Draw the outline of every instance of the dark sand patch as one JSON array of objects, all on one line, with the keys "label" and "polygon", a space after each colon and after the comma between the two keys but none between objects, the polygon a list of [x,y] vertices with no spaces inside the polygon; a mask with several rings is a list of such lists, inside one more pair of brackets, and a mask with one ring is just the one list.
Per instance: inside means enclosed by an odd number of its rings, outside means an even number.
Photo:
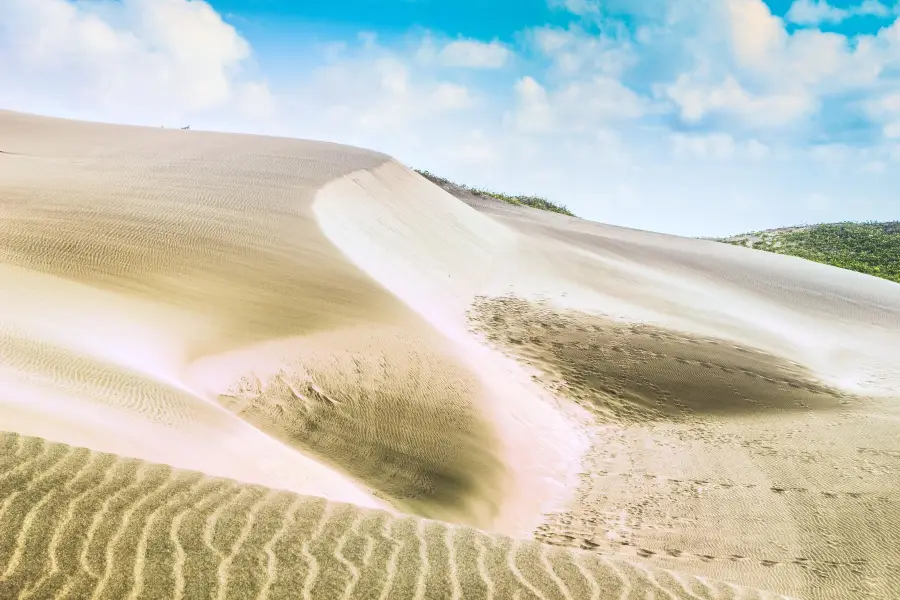
[{"label": "dark sand patch", "polygon": [[649,325],[616,322],[606,318],[572,311],[563,311],[512,297],[478,299],[471,308],[470,319],[475,329],[485,334],[488,340],[543,372],[543,381],[556,392],[572,398],[599,415],[615,422],[689,419],[698,414],[751,414],[761,411],[785,411],[838,408],[849,401],[845,394],[819,383],[801,366],[759,350],[737,346],[727,341],[690,335]]},{"label": "dark sand patch", "polygon": [[484,393],[478,380],[452,357],[424,339],[389,328],[319,334],[297,341],[276,373],[260,376],[250,372],[219,401],[242,418],[284,442],[308,452],[346,472],[374,490],[377,495],[410,513],[457,522],[483,525],[497,514],[506,474],[494,432],[478,408],[478,397]]},{"label": "dark sand patch", "polygon": [[722,579],[809,600],[896,599],[900,581],[900,443],[895,425],[900,421],[900,403],[896,399],[851,397],[822,385],[800,366],[759,351],[718,340],[692,337],[654,327],[616,323],[603,317],[559,310],[513,298],[482,298],[472,307],[472,325],[496,345],[541,372],[540,380],[562,400],[569,397],[594,413],[593,444],[585,460],[576,497],[567,510],[549,515],[534,537],[547,543],[633,557],[659,567]]}]

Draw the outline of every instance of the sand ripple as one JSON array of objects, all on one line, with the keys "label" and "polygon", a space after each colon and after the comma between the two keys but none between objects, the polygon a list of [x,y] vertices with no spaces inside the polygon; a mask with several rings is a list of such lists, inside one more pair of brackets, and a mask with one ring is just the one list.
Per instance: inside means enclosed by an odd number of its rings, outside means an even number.
[{"label": "sand ripple", "polygon": [[474,529],[411,517],[399,517],[380,511],[248,485],[8,433],[0,434],[0,527],[0,598],[155,598],[192,599],[266,598],[366,599],[379,598],[514,598],[544,600],[592,598],[643,599],[654,593],[677,599],[776,598],[761,592],[643,566],[638,563],[482,533]]}]

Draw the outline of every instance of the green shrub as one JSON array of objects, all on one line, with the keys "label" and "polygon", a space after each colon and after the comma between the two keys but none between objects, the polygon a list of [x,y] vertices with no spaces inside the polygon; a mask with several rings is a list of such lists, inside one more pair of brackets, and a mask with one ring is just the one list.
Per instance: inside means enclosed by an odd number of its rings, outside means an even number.
[{"label": "green shrub", "polygon": [[576,216],[564,205],[557,204],[545,198],[536,196],[520,195],[512,196],[491,191],[470,187],[464,184],[459,184],[433,174],[427,171],[416,169],[416,172],[438,185],[461,189],[475,196],[479,196],[483,198],[493,198],[514,205],[528,206],[534,208],[566,215],[574,217]]},{"label": "green shrub", "polygon": [[759,232],[753,234],[761,238],[752,244],[741,239],[718,240],[737,245],[745,245],[753,248],[781,254],[791,255],[826,264],[879,277],[900,283],[900,221],[887,222],[845,222],[807,226],[795,230]]}]

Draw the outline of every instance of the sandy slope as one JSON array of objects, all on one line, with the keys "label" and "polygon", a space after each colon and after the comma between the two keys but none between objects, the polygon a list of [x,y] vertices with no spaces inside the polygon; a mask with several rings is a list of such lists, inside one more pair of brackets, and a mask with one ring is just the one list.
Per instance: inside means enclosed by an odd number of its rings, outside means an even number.
[{"label": "sandy slope", "polygon": [[594,412],[595,435],[576,503],[542,528],[539,538],[552,543],[586,547],[611,545],[665,567],[711,575],[806,598],[893,598],[900,587],[900,351],[900,287],[890,282],[801,260],[717,244],[607,226],[483,202],[477,207],[521,235],[519,263],[510,268],[516,296],[501,299],[499,286],[477,302],[471,314],[473,324],[501,348],[537,369],[547,387]]},{"label": "sandy slope", "polygon": [[[797,260],[709,242],[639,232],[489,203],[468,206],[382,154],[318,142],[92,124],[0,112],[0,430],[91,449],[95,461],[103,451],[236,481],[234,494],[271,497],[251,484],[396,512],[403,512],[582,550],[555,550],[564,562],[587,553],[620,555],[619,589],[550,570],[520,591],[521,597],[612,597],[653,587],[666,597],[752,597],[750,589],[689,578],[708,574],[739,584],[807,598],[889,597],[898,568],[897,408],[900,296],[893,284]],[[81,505],[52,492],[25,503],[12,486],[3,488],[2,508],[18,519],[22,548],[0,577],[0,585],[36,589],[59,576],[42,574],[41,559],[56,564],[54,545],[28,547],[30,516],[59,501],[72,519]],[[146,511],[139,491],[122,500],[92,498],[97,515],[116,502],[148,533],[176,506]],[[42,455],[17,450],[6,465],[27,489],[47,490],[41,470],[28,466]],[[274,582],[272,545],[261,542],[245,560],[260,581]],[[331,551],[327,520],[290,534],[298,545]],[[300,578],[313,586],[317,550],[287,550]],[[163,547],[136,533],[145,543],[122,562],[136,574]],[[348,565],[339,551],[333,557],[358,582],[396,567]],[[265,529],[285,521],[285,506],[253,505]],[[422,597],[462,597],[452,577]],[[198,475],[165,475],[177,487],[205,486]],[[217,570],[222,595],[228,568],[201,559],[198,574]],[[379,515],[374,521],[428,529],[426,523]],[[212,539],[211,553],[230,564],[241,544],[222,551]],[[464,597],[489,597],[490,585],[473,582]],[[545,565],[546,546],[528,545],[524,553]],[[432,563],[424,551],[403,572],[420,570]],[[347,584],[338,582],[316,597],[341,597]],[[185,583],[177,568],[173,583],[159,572],[152,585]],[[90,584],[77,569],[68,571],[72,587]],[[254,536],[250,518],[232,540]],[[84,466],[84,479],[104,477]],[[650,562],[671,571],[646,570]]]},{"label": "sandy slope", "polygon": [[[708,242],[608,226],[499,203],[468,201],[491,221],[463,227],[462,206],[447,216],[435,217],[446,198],[432,197],[419,181],[394,164],[388,163],[326,185],[314,207],[324,232],[346,254],[467,350],[483,367],[497,370],[496,381],[516,381],[501,360],[466,343],[471,327],[538,377],[547,391],[587,411],[582,421],[593,443],[584,460],[576,499],[539,528],[539,538],[549,543],[621,553],[658,564],[808,598],[891,598],[900,585],[900,437],[900,289],[893,283],[805,261]],[[437,222],[444,221],[456,239],[479,241],[464,247],[453,246]],[[512,398],[509,403],[493,419],[525,414]],[[390,188],[390,203],[370,201],[380,188]]]},{"label": "sandy slope", "polygon": [[[567,419],[543,404],[538,387],[516,389],[523,418],[494,422],[514,393],[415,311],[352,262],[320,230],[312,206],[318,187],[343,175],[389,163],[410,179],[410,172],[376,153],[322,143],[81,123],[4,113],[2,123],[3,228],[2,243],[2,334],[4,338],[3,405],[9,429],[102,450],[347,501],[392,506],[526,536],[541,522],[546,507],[565,498],[585,444]],[[497,229],[490,221],[439,191],[443,206],[430,225],[446,255],[475,249]],[[370,189],[376,202],[398,211],[389,186]],[[443,215],[474,231],[470,239],[459,238]],[[342,209],[365,215],[365,204]],[[391,234],[375,227],[373,234],[392,241]],[[533,440],[548,442],[538,452]]]},{"label": "sandy slope", "polygon": [[[478,203],[481,210],[522,235],[517,261],[509,277],[518,296],[553,298],[556,305],[602,312],[616,318],[639,320],[702,335],[713,335],[762,349],[804,364],[837,388],[873,395],[895,395],[900,386],[900,363],[893,358],[900,355],[900,295],[892,282],[795,258],[754,252],[713,242],[621,228],[497,203]],[[497,287],[492,292],[508,291]]]}]

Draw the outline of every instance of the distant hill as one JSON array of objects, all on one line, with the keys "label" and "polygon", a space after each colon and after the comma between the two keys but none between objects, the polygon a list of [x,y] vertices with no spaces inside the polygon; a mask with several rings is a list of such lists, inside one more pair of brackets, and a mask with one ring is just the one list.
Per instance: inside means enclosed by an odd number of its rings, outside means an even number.
[{"label": "distant hill", "polygon": [[879,277],[900,283],[900,221],[885,222],[846,222],[798,226],[760,231],[721,238],[711,238],[721,242],[782,254],[795,256],[822,263]]},{"label": "distant hill", "polygon": [[[878,277],[900,283],[900,221],[885,222],[846,222],[795,226],[758,231],[735,235],[724,238],[705,238],[724,243],[798,257]],[[514,205],[520,205],[576,217],[567,207],[537,196],[512,196],[456,183],[426,171],[416,169],[417,173],[464,201],[474,198],[499,200]]]},{"label": "distant hill", "polygon": [[564,205],[559,205],[543,197],[522,195],[513,196],[486,190],[470,187],[466,185],[453,182],[423,170],[416,169],[416,172],[455,196],[460,197],[464,195],[469,195],[486,199],[491,198],[515,205],[525,206],[575,217],[573,213]]}]

